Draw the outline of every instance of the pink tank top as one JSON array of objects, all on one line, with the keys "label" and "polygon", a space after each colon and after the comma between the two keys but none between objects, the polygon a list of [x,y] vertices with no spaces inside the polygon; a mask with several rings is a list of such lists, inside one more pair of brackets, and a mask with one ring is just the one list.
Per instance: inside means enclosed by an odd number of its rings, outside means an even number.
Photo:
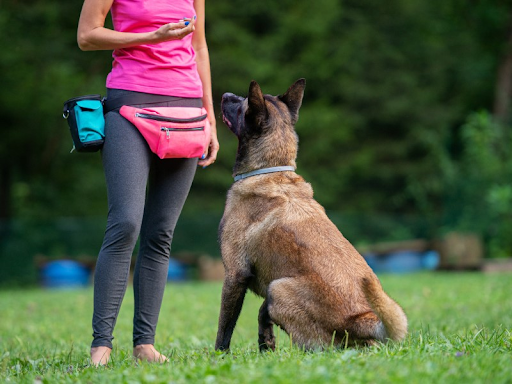
[{"label": "pink tank top", "polygon": [[[195,58],[195,53],[192,46],[192,33],[180,40],[174,40],[156,44],[139,46],[114,50],[112,70],[107,77],[106,86],[110,88],[173,96],[198,98],[202,97],[202,84],[197,69]],[[177,22],[185,17],[192,18],[196,14],[193,6],[194,0],[114,0],[111,11],[114,29],[121,32],[147,32],[156,30],[165,23]]]}]

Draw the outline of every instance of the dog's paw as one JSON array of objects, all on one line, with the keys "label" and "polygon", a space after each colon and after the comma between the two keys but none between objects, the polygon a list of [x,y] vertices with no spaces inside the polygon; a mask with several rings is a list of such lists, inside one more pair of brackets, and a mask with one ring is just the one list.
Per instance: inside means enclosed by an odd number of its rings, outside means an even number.
[{"label": "dog's paw", "polygon": [[371,347],[378,346],[380,344],[377,340],[373,339],[366,339],[368,340],[364,340],[361,345],[364,347]]},{"label": "dog's paw", "polygon": [[275,351],[275,338],[270,338],[272,339],[264,340],[260,339],[259,342],[259,348],[260,352],[264,352],[270,350]]}]

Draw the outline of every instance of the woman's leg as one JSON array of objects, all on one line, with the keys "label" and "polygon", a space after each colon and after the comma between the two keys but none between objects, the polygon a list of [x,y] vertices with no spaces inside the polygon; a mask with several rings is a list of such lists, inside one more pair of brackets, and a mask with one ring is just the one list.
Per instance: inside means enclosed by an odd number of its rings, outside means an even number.
[{"label": "woman's leg", "polygon": [[139,233],[143,215],[146,187],[152,155],[144,139],[132,124],[116,112],[106,114],[106,137],[102,155],[106,179],[109,211],[106,232],[96,265],[94,282],[93,349],[104,357],[103,347],[112,348],[112,334],[128,281],[132,253]]},{"label": "woman's leg", "polygon": [[[197,166],[197,159],[169,159],[161,160],[155,157],[151,168],[147,198],[140,238],[140,249],[136,264],[134,276],[134,291],[135,303],[133,344],[135,354],[153,361],[152,356],[145,356],[147,352],[154,356],[154,349],[143,348],[144,345],[153,345],[157,323],[167,278],[171,242],[177,221],[189,192]],[[156,356],[157,361],[162,360]]]},{"label": "woman's leg", "polygon": [[[109,203],[109,217],[103,245],[97,263],[95,275],[95,292],[93,324],[94,336],[91,352],[97,359],[96,363],[105,363],[112,347],[112,333],[127,284],[132,253],[142,224],[141,243],[134,279],[135,305],[134,328],[134,355],[147,360],[160,361],[166,360],[152,347],[167,274],[170,245],[175,225],[190,188],[197,164],[197,159],[178,159],[160,160],[150,150],[145,140],[136,128],[115,111],[106,115],[106,138],[102,156],[106,174]],[[201,107],[201,99],[175,99],[171,102],[153,106],[178,106]],[[114,99],[130,93],[129,91],[109,90],[108,97]],[[151,168],[151,180],[145,209],[146,187]]]},{"label": "woman's leg", "polygon": [[[170,249],[175,226],[189,192],[197,166],[197,159],[166,159],[162,160],[154,156],[151,168],[147,198],[140,238],[140,247],[134,274],[134,295],[135,303],[133,340],[134,348],[134,356],[145,360],[162,362],[168,359],[153,348],[157,323],[167,277]],[[175,98],[164,105],[168,107],[202,107],[201,99],[191,99]]]}]

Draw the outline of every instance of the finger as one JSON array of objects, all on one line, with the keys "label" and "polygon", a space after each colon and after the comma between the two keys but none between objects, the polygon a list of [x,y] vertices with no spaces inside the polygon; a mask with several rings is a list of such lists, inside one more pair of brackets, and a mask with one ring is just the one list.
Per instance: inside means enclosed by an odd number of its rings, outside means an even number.
[{"label": "finger", "polygon": [[205,158],[198,161],[198,166],[202,166],[204,168],[212,164],[215,160],[215,159],[210,156],[205,156]]},{"label": "finger", "polygon": [[212,147],[211,151],[210,156],[213,160],[216,160],[219,149],[219,146],[217,145],[213,147]]},{"label": "finger", "polygon": [[184,18],[183,20],[185,24],[185,26],[189,26],[193,31],[194,29],[194,28],[196,20],[196,16],[191,17],[193,18]]},{"label": "finger", "polygon": [[181,20],[177,23],[169,23],[168,22],[167,27],[172,30],[181,29],[186,27],[185,22],[186,21]]},{"label": "finger", "polygon": [[202,168],[206,168],[214,163],[216,161],[213,159],[205,159],[207,160],[200,161],[198,162],[198,166],[201,166]]},{"label": "finger", "polygon": [[206,158],[199,161],[198,160],[198,165],[203,167],[204,168],[214,163],[216,159],[216,155],[214,155],[213,150]]},{"label": "finger", "polygon": [[198,161],[198,165],[203,167],[204,168],[212,164],[216,161],[217,155],[219,148],[218,144],[215,144],[211,146],[209,154],[205,159]]},{"label": "finger", "polygon": [[183,23],[183,27],[178,31],[176,31],[178,34],[180,38],[182,38],[189,34],[193,32],[195,28],[193,22],[186,21]]},{"label": "finger", "polygon": [[187,27],[183,26],[180,28],[174,29],[171,31],[169,31],[172,36],[177,39],[181,39],[188,35],[194,31],[193,26],[191,29],[190,24]]},{"label": "finger", "polygon": [[209,149],[208,147],[203,155],[202,154],[201,160],[204,160],[208,158],[209,154]]},{"label": "finger", "polygon": [[210,148],[209,145],[206,149],[205,153],[202,156],[198,162],[198,165],[202,166],[206,166],[208,165],[204,165],[209,161],[209,153]]}]

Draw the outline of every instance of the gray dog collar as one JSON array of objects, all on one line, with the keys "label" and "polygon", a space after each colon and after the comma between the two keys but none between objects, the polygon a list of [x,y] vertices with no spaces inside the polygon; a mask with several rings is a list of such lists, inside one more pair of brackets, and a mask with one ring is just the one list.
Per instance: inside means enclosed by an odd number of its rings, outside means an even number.
[{"label": "gray dog collar", "polygon": [[235,182],[252,176],[263,174],[278,172],[289,171],[295,171],[295,168],[292,166],[278,166],[276,167],[264,168],[241,174],[235,176],[234,179]]}]

